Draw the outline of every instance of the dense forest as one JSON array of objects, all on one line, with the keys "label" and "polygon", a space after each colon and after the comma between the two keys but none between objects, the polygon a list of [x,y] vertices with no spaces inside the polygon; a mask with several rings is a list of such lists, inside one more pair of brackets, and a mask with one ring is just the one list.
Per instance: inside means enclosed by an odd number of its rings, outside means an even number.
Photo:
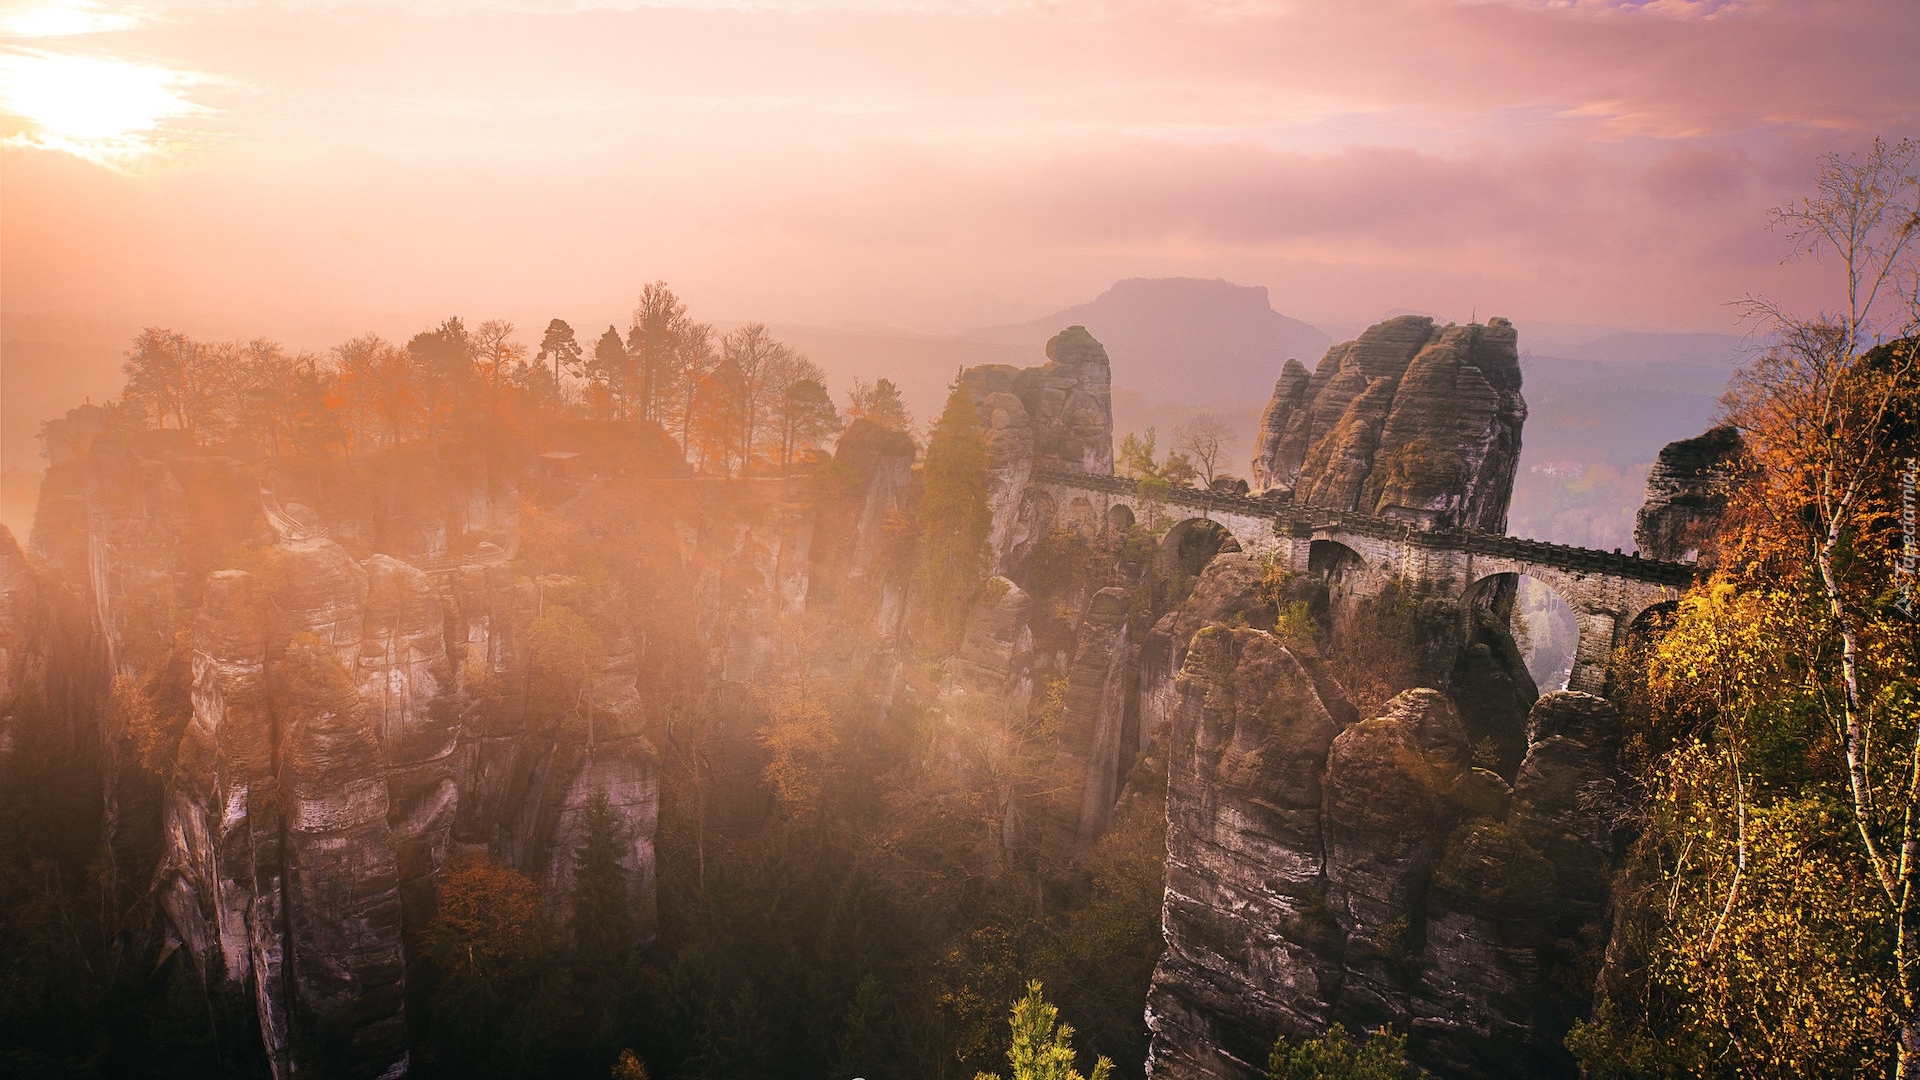
[{"label": "dense forest", "polygon": [[[1343,601],[1339,566],[1289,568],[1213,531],[1168,531],[1174,490],[1251,499],[1219,457],[1223,431],[1195,422],[1166,450],[1155,432],[1127,433],[1104,457],[1146,511],[1073,528],[1066,514],[1038,521],[1012,558],[1000,496],[1009,459],[1013,369],[970,369],[920,425],[890,382],[858,383],[837,403],[820,368],[754,323],[718,334],[661,283],[589,344],[559,318],[533,343],[502,322],[453,318],[397,344],[372,335],[297,355],[270,342],[202,342],[156,327],[128,348],[120,398],[77,410],[46,432],[49,471],[28,553],[8,542],[7,714],[0,730],[0,1065],[12,1076],[367,1076],[370,1045],[402,1047],[402,1069],[427,1077],[1015,1077],[1146,1074],[1152,1037],[1142,1016],[1166,940],[1169,772],[1186,752],[1131,718],[1139,744],[1087,795],[1087,752],[1104,681],[1137,677],[1093,645],[1097,628],[1133,663],[1149,630],[1182,633],[1167,680],[1199,715],[1265,648],[1355,731],[1398,713],[1440,672],[1460,713],[1463,775],[1519,792],[1537,692],[1517,659],[1511,593],[1459,630],[1457,606],[1407,582]],[[1562,935],[1553,991],[1580,1016],[1549,1050],[1594,1078],[1920,1075],[1920,699],[1913,608],[1917,422],[1916,148],[1881,144],[1870,157],[1829,159],[1818,188],[1778,221],[1797,245],[1841,266],[1848,307],[1812,317],[1752,303],[1772,343],[1732,383],[1724,400],[1738,446],[1716,472],[1697,533],[1698,579],[1609,657],[1607,697],[1619,711],[1617,775],[1580,789],[1580,811],[1605,817],[1602,929]],[[219,650],[257,626],[260,711],[274,735],[273,760],[259,768],[249,815],[283,822],[284,878],[258,888],[248,919],[289,918],[293,970],[331,947],[298,917],[256,905],[281,896],[291,910],[337,849],[307,838],[301,807],[360,782],[353,762],[470,770],[473,795],[411,845],[391,841],[391,959],[345,962],[356,981],[342,1006],[296,1006],[284,1021],[205,960],[176,904],[197,784],[253,766],[232,761],[210,718],[240,715],[239,665]],[[455,765],[351,726],[371,685],[373,637],[305,613],[329,572],[353,583],[369,627],[390,606],[435,659],[420,722],[444,727]],[[1274,1078],[1411,1076],[1428,1035],[1391,1024],[1259,1029]],[[1436,891],[1466,836],[1567,881],[1490,811],[1457,808]],[[1450,492],[1472,481],[1465,457],[1419,439],[1386,483]],[[1416,987],[1427,946],[1402,920],[1381,969]],[[382,786],[377,816],[354,824],[400,837],[413,819]],[[1269,745],[1235,747],[1220,768],[1259,772]],[[1499,918],[1552,921],[1503,892]],[[1043,376],[1079,363],[1070,331]]]},{"label": "dense forest", "polygon": [[[914,634],[928,643],[884,711],[865,668],[835,673],[821,655],[878,647],[870,630],[828,611],[780,619],[783,661],[744,686],[702,677],[696,596],[663,533],[677,520],[720,531],[763,523],[785,501],[844,506],[857,479],[821,447],[891,439],[912,452],[912,420],[888,379],[849,388],[844,423],[815,366],[753,324],[716,336],[659,283],[646,287],[625,339],[611,327],[587,354],[559,319],[533,352],[506,323],[449,320],[397,346],[369,334],[322,355],[291,354],[270,342],[209,343],[150,328],[128,350],[124,395],[86,420],[94,436],[240,462],[289,503],[291,513],[362,514],[369,547],[400,543],[396,505],[448,491],[518,484],[521,567],[548,584],[522,666],[495,681],[526,683],[511,708],[532,710],[537,731],[592,723],[591,676],[638,640],[646,732],[659,752],[658,931],[635,927],[614,855],[623,823],[601,802],[578,849],[566,918],[552,918],[533,879],[481,854],[442,873],[432,920],[417,930],[415,1075],[605,1075],[627,1050],[657,1076],[965,1076],[1004,1058],[1008,1007],[1035,976],[1075,1018],[1081,1045],[1138,1066],[1145,1050],[1138,1009],[1157,948],[1160,806],[1143,795],[1090,859],[1024,842],[1000,850],[998,793],[1046,772],[1045,731],[947,731],[929,703],[959,629],[956,613],[983,585],[984,457],[962,393],[926,434],[927,486],[916,521],[887,522],[904,566],[929,599]],[[8,758],[5,1045],[13,1066],[40,1075],[250,1075],[263,1066],[244,1005],[187,967],[151,905],[159,804],[192,709],[191,611],[173,610],[138,628],[149,661],[113,679],[109,693],[25,705]],[[269,557],[237,555],[209,518],[193,559],[206,568]],[[106,749],[81,732],[92,709],[113,713],[121,746]],[[783,477],[769,486],[661,487],[648,479]],[[1076,561],[1125,562],[1124,552],[1077,552],[1055,539],[1063,583]],[[35,543],[55,546],[59,506],[49,498]],[[102,787],[127,827],[103,820]],[[335,678],[317,658],[306,679]],[[498,709],[508,692],[476,687]]]}]

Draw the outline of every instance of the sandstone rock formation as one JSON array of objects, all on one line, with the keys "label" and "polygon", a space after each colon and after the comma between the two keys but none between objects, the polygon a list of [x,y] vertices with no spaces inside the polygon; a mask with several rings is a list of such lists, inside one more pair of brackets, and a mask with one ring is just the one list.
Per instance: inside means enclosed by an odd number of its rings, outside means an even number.
[{"label": "sandstone rock formation", "polygon": [[[805,585],[786,586],[785,595],[804,597],[804,605],[855,604],[871,612],[876,630],[884,642],[897,640],[906,609],[906,568],[888,563],[890,522],[896,524],[910,513],[917,498],[914,441],[907,433],[885,429],[869,420],[857,419],[839,437],[833,461],[844,485],[827,504],[813,507],[805,522],[795,521],[796,530],[806,530]],[[797,572],[800,561],[782,556],[782,567]]]},{"label": "sandstone rock formation", "polygon": [[1428,526],[1504,532],[1525,415],[1515,329],[1506,319],[1494,318],[1482,325],[1436,327],[1428,316],[1401,316],[1372,326],[1357,339],[1331,348],[1310,377],[1296,361],[1287,362],[1264,414],[1251,468],[1257,491],[1291,490],[1295,504],[1406,518]]},{"label": "sandstone rock formation", "polygon": [[[275,544],[262,513],[262,488],[250,468],[195,450],[170,431],[118,434],[95,410],[83,408],[49,427],[50,469],[36,526],[35,545],[90,609],[106,672],[154,671],[172,645],[169,619],[194,611],[192,709],[165,794],[166,859],[157,888],[170,930],[203,971],[226,977],[253,1002],[263,1045],[277,1076],[324,1056],[348,1076],[396,1075],[407,1067],[405,933],[432,915],[434,874],[457,844],[484,846],[542,881],[550,898],[564,900],[570,865],[581,803],[595,786],[608,789],[629,825],[628,879],[642,936],[653,927],[651,841],[657,794],[650,751],[622,715],[620,658],[599,676],[608,727],[576,748],[565,733],[541,740],[479,722],[466,682],[500,677],[524,654],[516,636],[537,602],[529,585],[503,567],[467,566],[434,578],[402,560],[376,554],[357,562],[336,542],[308,537]],[[257,573],[222,569],[222,560],[249,549]],[[0,550],[0,570],[13,580],[18,550]]]},{"label": "sandstone rock formation", "polygon": [[1110,365],[1104,349],[1082,326],[1071,326],[1047,342],[1048,363],[1040,367],[1020,369],[1005,365],[987,365],[967,369],[961,374],[986,437],[989,459],[990,558],[997,571],[1013,570],[1038,530],[1037,518],[1025,499],[1027,484],[1034,469],[1109,475],[1114,471]]},{"label": "sandstone rock formation", "polygon": [[1288,358],[1261,419],[1251,466],[1251,488],[1255,491],[1291,495],[1305,453],[1296,460],[1291,452],[1292,445],[1305,437],[1304,424],[1311,377],[1300,360]]},{"label": "sandstone rock formation", "polygon": [[251,997],[276,1076],[290,1075],[322,1053],[350,1076],[400,1075],[408,1061],[405,1024],[406,928],[420,928],[433,911],[432,877],[458,843],[492,848],[507,864],[533,874],[562,920],[584,805],[594,790],[605,790],[626,824],[629,842],[623,858],[639,933],[649,939],[654,925],[652,840],[659,793],[650,751],[630,723],[632,676],[613,667],[596,677],[602,730],[546,736],[464,722],[460,671],[477,680],[507,669],[522,590],[510,581],[487,580],[491,568],[469,567],[441,593],[425,572],[383,555],[356,564],[337,543],[323,539],[291,541],[272,551],[266,580],[242,570],[211,575],[195,632],[193,711],[167,791],[168,861],[158,890],[170,925],[198,964],[221,973]]},{"label": "sandstone rock formation", "polygon": [[1516,786],[1471,765],[1468,734],[1449,699],[1433,690],[1407,690],[1370,719],[1356,722],[1336,683],[1267,632],[1215,624],[1197,633],[1181,668],[1169,739],[1166,945],[1148,1001],[1151,1076],[1184,1079],[1259,1078],[1275,1037],[1312,1038],[1337,1021],[1351,1030],[1388,1024],[1408,1033],[1411,1062],[1437,1077],[1573,1076],[1561,1039],[1584,1005],[1573,978],[1603,916],[1613,849],[1610,822],[1594,805],[1617,771],[1619,720],[1606,701],[1574,692],[1548,695],[1535,706]]},{"label": "sandstone rock formation", "polygon": [[1283,1017],[1290,1029],[1312,1030],[1322,1026],[1338,990],[1345,934],[1328,907],[1322,827],[1322,778],[1328,749],[1352,715],[1343,698],[1316,680],[1300,659],[1263,631],[1215,626],[1197,634],[1181,670],[1179,700],[1168,741],[1168,847],[1163,931],[1167,942],[1147,1002],[1147,1023],[1154,1036],[1148,1070],[1159,1077],[1259,1077]]},{"label": "sandstone rock formation", "polygon": [[950,663],[952,687],[960,693],[990,703],[1004,715],[1023,715],[1033,695],[1033,635],[1028,621],[1032,602],[1029,594],[1003,577],[989,581],[986,595],[972,607],[960,646]]},{"label": "sandstone rock formation", "polygon": [[1062,774],[1078,779],[1077,789],[1070,786],[1056,801],[1056,826],[1082,848],[1094,841],[1107,827],[1125,770],[1131,766],[1137,745],[1136,669],[1129,617],[1133,594],[1125,588],[1109,587],[1094,594],[1075,632],[1076,650],[1067,671],[1060,728],[1057,739]]},{"label": "sandstone rock formation", "polygon": [[1255,628],[1272,629],[1277,615],[1272,603],[1261,595],[1258,587],[1266,569],[1251,556],[1236,552],[1217,555],[1202,571],[1190,597],[1160,618],[1146,635],[1139,659],[1140,737],[1143,744],[1163,739],[1178,705],[1177,678],[1182,669],[1192,637],[1209,624],[1242,621]]},{"label": "sandstone rock formation", "polygon": [[1717,560],[1714,538],[1731,493],[1731,486],[1744,446],[1737,429],[1724,424],[1695,437],[1670,443],[1661,450],[1647,478],[1646,498],[1636,517],[1635,542],[1644,557],[1676,561],[1696,561],[1710,568]]},{"label": "sandstone rock formation", "polygon": [[88,647],[90,635],[85,612],[35,568],[4,526],[0,526],[0,767],[24,738],[37,733],[23,730],[26,725],[37,725],[39,737],[74,744],[90,740],[77,730],[92,700],[85,687],[97,674],[98,659]]}]

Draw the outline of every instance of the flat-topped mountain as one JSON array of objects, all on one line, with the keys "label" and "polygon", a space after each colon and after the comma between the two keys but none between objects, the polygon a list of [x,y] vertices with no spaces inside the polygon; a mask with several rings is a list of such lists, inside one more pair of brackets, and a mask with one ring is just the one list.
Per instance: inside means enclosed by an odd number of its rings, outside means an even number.
[{"label": "flat-topped mountain", "polygon": [[968,336],[1023,345],[1025,356],[1038,352],[1048,338],[1065,325],[1082,325],[1105,346],[1117,374],[1117,384],[1145,393],[1150,399],[1208,405],[1243,405],[1264,400],[1271,392],[1274,373],[1288,358],[1314,359],[1334,342],[1318,328],[1274,312],[1266,287],[1237,285],[1221,279],[1173,278],[1120,280],[1091,301],[1025,324],[979,330]]}]

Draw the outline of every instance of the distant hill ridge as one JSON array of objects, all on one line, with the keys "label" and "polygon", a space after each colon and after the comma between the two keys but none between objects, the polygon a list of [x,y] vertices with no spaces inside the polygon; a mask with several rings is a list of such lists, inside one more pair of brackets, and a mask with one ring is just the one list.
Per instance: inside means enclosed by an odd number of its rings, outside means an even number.
[{"label": "distant hill ridge", "polygon": [[1267,399],[1284,361],[1291,356],[1312,368],[1334,341],[1319,328],[1273,311],[1266,287],[1238,285],[1221,279],[1174,278],[1120,280],[1093,300],[1026,323],[971,331],[967,337],[1020,347],[1026,355],[1037,355],[1049,337],[1068,325],[1082,325],[1104,345],[1112,361],[1116,386],[1140,391],[1150,399],[1205,405],[1257,405]]}]

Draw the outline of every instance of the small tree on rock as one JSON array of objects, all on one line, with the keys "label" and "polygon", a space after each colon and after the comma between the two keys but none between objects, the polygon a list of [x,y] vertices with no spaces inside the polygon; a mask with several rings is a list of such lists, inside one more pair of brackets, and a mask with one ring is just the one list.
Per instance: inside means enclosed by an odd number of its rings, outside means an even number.
[{"label": "small tree on rock", "polygon": [[[1034,980],[1028,983],[1027,994],[1013,1005],[1010,1022],[1012,1042],[1007,1054],[1011,1069],[1011,1080],[1107,1080],[1113,1066],[1105,1056],[1098,1058],[1090,1077],[1083,1077],[1075,1067],[1076,1056],[1071,1044],[1073,1027],[1058,1023],[1058,1009],[1045,1000],[1040,981]],[[1001,1080],[997,1075],[983,1072],[975,1080]]]}]

